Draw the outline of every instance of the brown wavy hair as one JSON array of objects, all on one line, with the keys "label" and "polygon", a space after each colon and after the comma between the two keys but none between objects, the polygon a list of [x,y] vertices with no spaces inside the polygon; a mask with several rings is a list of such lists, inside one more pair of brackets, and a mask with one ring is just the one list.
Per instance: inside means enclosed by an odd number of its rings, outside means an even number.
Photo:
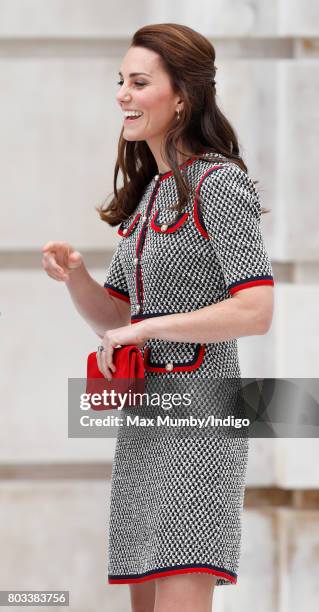
[{"label": "brown wavy hair", "polygon": [[[178,197],[178,202],[172,208],[181,213],[190,195],[194,196],[194,192],[186,177],[180,171],[176,152],[181,152],[176,143],[181,142],[185,149],[192,152],[192,156],[201,159],[205,153],[214,153],[222,156],[220,161],[225,161],[225,157],[236,164],[247,173],[248,169],[240,154],[238,141],[235,131],[216,103],[216,87],[215,76],[216,72],[214,47],[204,36],[187,26],[173,23],[161,23],[142,27],[136,31],[131,42],[131,47],[144,47],[157,53],[160,57],[165,70],[169,76],[174,93],[180,94],[184,103],[179,122],[174,118],[168,127],[163,144],[163,157],[172,171],[175,178]],[[114,171],[112,199],[106,208],[102,205],[96,209],[102,220],[113,226],[128,218],[136,208],[147,185],[158,172],[156,161],[146,141],[125,141],[122,128],[118,144],[118,154]],[[117,189],[117,183],[119,169],[123,176],[123,188]],[[269,212],[269,209],[261,208],[262,213]],[[218,161],[218,157],[213,158]]]}]

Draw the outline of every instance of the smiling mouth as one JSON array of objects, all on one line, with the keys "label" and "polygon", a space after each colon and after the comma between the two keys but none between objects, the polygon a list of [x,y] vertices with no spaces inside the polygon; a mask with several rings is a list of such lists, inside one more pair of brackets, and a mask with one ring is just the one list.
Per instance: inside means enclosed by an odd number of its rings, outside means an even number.
[{"label": "smiling mouth", "polygon": [[144,115],[142,115],[138,117],[124,117],[124,122],[129,121],[134,121],[139,119]]}]

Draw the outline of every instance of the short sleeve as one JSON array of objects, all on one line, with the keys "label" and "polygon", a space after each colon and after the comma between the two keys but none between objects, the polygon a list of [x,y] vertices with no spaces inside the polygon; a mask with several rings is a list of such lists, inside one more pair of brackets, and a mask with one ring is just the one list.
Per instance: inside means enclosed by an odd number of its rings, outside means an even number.
[{"label": "short sleeve", "polygon": [[226,285],[230,294],[249,287],[260,285],[274,285],[273,272],[271,262],[266,250],[260,227],[261,212],[260,197],[254,183],[247,173],[236,164],[230,164],[216,170],[212,170],[204,177],[200,189],[200,194],[202,202],[201,213],[207,235],[211,242],[217,258],[222,269]]},{"label": "short sleeve", "polygon": [[120,249],[118,245],[117,249],[113,255],[110,265],[107,271],[104,286],[107,291],[113,296],[117,297],[117,298],[130,303],[130,297],[126,279],[125,273],[121,259]]}]

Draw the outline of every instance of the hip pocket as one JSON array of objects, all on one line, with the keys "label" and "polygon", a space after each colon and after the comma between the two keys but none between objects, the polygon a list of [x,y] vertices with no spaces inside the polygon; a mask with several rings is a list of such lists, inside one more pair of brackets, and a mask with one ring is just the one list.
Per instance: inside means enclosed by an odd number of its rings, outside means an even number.
[{"label": "hip pocket", "polygon": [[199,343],[165,342],[158,340],[152,340],[149,345],[144,345],[144,360],[145,370],[151,372],[158,372],[165,373],[189,371],[197,370],[201,365],[203,361],[205,352],[205,345]]}]

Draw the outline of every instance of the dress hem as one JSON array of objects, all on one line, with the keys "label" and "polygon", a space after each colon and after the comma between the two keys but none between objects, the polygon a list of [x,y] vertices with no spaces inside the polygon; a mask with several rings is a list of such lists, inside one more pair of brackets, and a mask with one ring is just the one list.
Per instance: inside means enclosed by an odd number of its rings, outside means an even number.
[{"label": "dress hem", "polygon": [[237,584],[237,574],[223,568],[217,568],[216,566],[200,565],[172,567],[151,570],[142,574],[113,575],[108,574],[108,584],[115,584],[136,583],[167,576],[183,573],[198,573],[196,572],[209,573],[217,576],[220,578],[228,580],[231,584]]}]

